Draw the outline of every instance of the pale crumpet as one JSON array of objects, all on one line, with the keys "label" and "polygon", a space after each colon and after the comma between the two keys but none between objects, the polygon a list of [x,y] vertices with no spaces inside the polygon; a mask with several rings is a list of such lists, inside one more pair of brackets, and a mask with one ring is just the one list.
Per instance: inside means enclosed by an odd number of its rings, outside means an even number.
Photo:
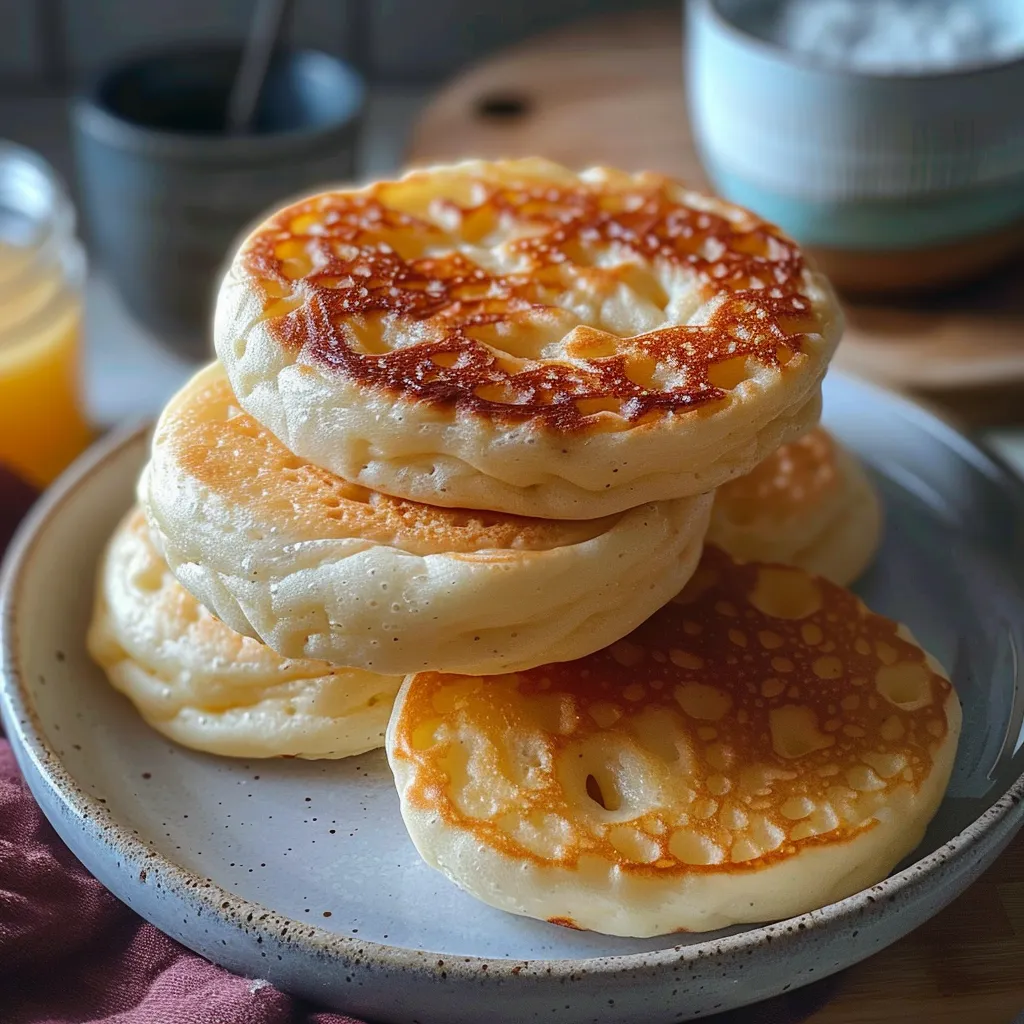
[{"label": "pale crumpet", "polygon": [[215,313],[215,344],[241,406],[298,455],[368,489],[429,503],[562,519],[599,517],[644,503],[703,493],[746,471],[818,421],[821,379],[841,333],[841,311],[825,279],[808,263],[795,243],[749,211],[695,192],[662,175],[595,168],[579,174],[543,159],[474,161],[413,171],[399,180],[317,195],[287,207],[258,227],[241,246],[221,285]]},{"label": "pale crumpet", "polygon": [[239,409],[222,369],[216,364],[199,373],[168,405],[155,428],[151,460],[139,483],[139,495],[157,543],[170,568],[185,587],[236,632],[258,638],[284,657],[308,657],[389,675],[415,671],[500,672],[583,656],[626,634],[681,589],[697,565],[711,507],[711,496],[655,502],[596,520],[559,522],[468,510],[445,509],[388,497],[348,482],[292,454],[271,432]]},{"label": "pale crumpet", "polygon": [[711,546],[686,591],[622,641],[576,662],[487,678],[421,673],[404,681],[389,727],[386,745],[409,834],[425,860],[479,899],[506,911],[626,937],[706,930],[789,917],[836,901],[879,881],[918,844],[945,791],[956,751],[961,715],[956,693],[938,666],[898,624],[872,613],[851,592],[795,568],[736,563]]},{"label": "pale crumpet", "polygon": [[749,473],[724,484],[716,493],[707,539],[740,560],[790,564],[845,586],[857,578],[872,560],[880,542],[882,519],[879,497],[858,460],[820,426],[780,448]]},{"label": "pale crumpet", "polygon": [[382,746],[387,721],[401,678],[333,667],[322,661],[282,659],[260,643],[232,632],[180,586],[154,549],[143,514],[135,508],[117,528],[102,558],[92,619],[87,640],[91,656],[104,669],[112,685],[128,697],[153,728],[182,745],[210,753],[250,758],[263,757],[341,758]]}]

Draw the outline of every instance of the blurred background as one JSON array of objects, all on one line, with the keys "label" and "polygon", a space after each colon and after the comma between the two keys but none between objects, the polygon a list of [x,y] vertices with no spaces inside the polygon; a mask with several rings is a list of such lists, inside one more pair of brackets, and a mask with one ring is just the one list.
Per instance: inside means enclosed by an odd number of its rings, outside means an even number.
[{"label": "blurred background", "polygon": [[265,209],[316,186],[386,174],[409,164],[477,156],[545,155],[577,167],[597,162],[664,171],[747,205],[780,224],[808,246],[842,289],[851,323],[837,365],[930,401],[979,428],[1014,458],[1024,453],[1024,178],[1024,0],[694,0],[654,4],[622,0],[181,0],[172,5],[118,0],[0,0],[0,174],[0,463],[34,488],[44,486],[99,430],[127,418],[153,415],[209,350],[208,320],[218,269],[240,232]]},{"label": "blurred background", "polygon": [[[341,58],[365,78],[369,92],[354,148],[354,176],[384,174],[400,166],[415,117],[436,87],[460,69],[498,49],[542,31],[592,14],[637,7],[628,0],[526,0],[483,4],[470,0],[443,0],[428,4],[415,0],[295,0],[282,33],[288,47],[313,48]],[[131,0],[1,0],[0,7],[0,136],[29,147],[43,156],[69,186],[76,206],[81,207],[82,190],[72,145],[71,97],[89,90],[104,72],[128,59],[180,43],[186,51],[224,42],[240,42],[251,29],[259,7],[253,0],[182,0],[172,5]],[[96,259],[90,260],[86,302],[85,404],[90,417],[102,425],[153,412],[191,369],[191,362],[177,356],[180,346],[162,347],[155,333],[130,312]],[[336,154],[337,171],[324,167],[325,182],[349,175],[348,158]],[[96,219],[80,218],[80,232],[90,244]],[[285,180],[279,189],[283,197],[293,190]]]}]

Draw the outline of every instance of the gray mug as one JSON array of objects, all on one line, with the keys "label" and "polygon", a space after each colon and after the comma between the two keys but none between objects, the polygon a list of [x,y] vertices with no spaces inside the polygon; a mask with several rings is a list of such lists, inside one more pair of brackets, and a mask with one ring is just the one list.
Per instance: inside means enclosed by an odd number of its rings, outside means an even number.
[{"label": "gray mug", "polygon": [[209,322],[218,276],[230,248],[253,218],[281,200],[352,176],[365,91],[361,78],[339,59],[316,51],[291,51],[274,57],[250,133],[231,137],[224,130],[227,101],[240,60],[240,47],[174,49],[128,62],[103,75],[90,91],[76,101],[73,114],[76,158],[89,243],[133,314],[171,348],[189,357],[202,358],[210,354]]}]

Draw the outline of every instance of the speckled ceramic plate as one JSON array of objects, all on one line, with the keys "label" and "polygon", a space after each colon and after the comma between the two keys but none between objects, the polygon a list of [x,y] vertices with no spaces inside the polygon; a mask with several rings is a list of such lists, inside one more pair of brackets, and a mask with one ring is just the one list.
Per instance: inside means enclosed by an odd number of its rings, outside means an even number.
[{"label": "speckled ceramic plate", "polygon": [[951,669],[965,707],[964,731],[951,791],[913,862],[871,890],[799,919],[717,935],[640,940],[611,939],[509,916],[473,901],[420,862],[401,825],[397,800],[382,753],[331,763],[229,761],[178,749],[147,728],[89,661],[83,645],[97,554],[129,502],[146,447],[143,430],[108,438],[72,469],[27,522],[6,566],[2,591],[3,715],[26,777],[45,812],[76,855],[118,896],[173,937],[223,965],[356,1015],[403,1024],[479,1024],[503,1006],[502,1019],[619,1022],[681,1020],[758,1000],[829,974],[875,952],[938,912],[982,872],[1022,824],[1024,753],[1015,754],[1021,724],[1016,662],[1024,623],[1024,488],[998,462],[918,408],[861,384],[837,378],[827,386],[827,422],[875,471],[887,505],[884,551],[858,590],[873,608],[902,620]]}]

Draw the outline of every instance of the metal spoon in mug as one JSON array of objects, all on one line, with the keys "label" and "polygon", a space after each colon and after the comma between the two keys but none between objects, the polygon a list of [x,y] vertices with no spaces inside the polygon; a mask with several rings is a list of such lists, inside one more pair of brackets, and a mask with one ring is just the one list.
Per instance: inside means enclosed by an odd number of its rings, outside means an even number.
[{"label": "metal spoon in mug", "polygon": [[237,74],[228,101],[226,124],[228,134],[233,135],[245,134],[250,131],[270,63],[292,4],[292,0],[259,0],[250,28]]}]

